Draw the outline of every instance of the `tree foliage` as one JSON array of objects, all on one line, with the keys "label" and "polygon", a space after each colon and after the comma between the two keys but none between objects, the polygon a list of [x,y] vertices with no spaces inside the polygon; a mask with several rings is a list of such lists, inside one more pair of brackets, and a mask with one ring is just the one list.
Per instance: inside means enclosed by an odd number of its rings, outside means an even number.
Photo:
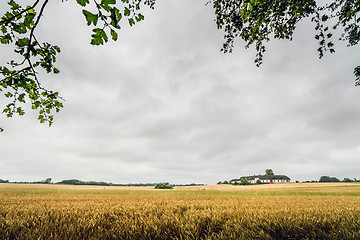
[{"label": "tree foliage", "polygon": [[319,180],[319,182],[340,182],[340,181],[339,179],[335,177],[325,176],[321,176]]},{"label": "tree foliage", "polygon": [[344,177],[343,182],[353,182],[355,181],[349,178],[345,178]]},{"label": "tree foliage", "polygon": [[0,179],[0,183],[9,183],[9,180],[6,180]]},{"label": "tree foliage", "polygon": [[76,179],[70,179],[68,180],[63,180],[57,183],[57,184],[74,185],[93,185],[108,186],[112,185],[112,184],[104,182],[90,181],[83,181]]},{"label": "tree foliage", "polygon": [[[334,31],[339,29],[342,33],[339,40],[348,42],[348,46],[353,46],[359,44],[360,34],[360,17],[356,16],[360,9],[360,0],[335,0],[320,7],[315,0],[209,0],[215,11],[217,27],[225,31],[224,35],[225,41],[222,48],[222,52],[232,52],[235,39],[240,38],[246,42],[246,48],[254,45],[257,52],[255,62],[258,67],[262,64],[267,42],[272,38],[292,40],[293,35],[297,23],[303,19],[310,17],[315,24],[316,33],[315,38],[319,43],[318,51],[320,59],[326,51],[335,52],[334,44],[332,40]],[[42,41],[36,37],[36,31],[49,0],[32,0],[32,5],[22,6],[15,0],[8,1],[9,9],[0,19],[0,44],[11,45],[17,55],[17,60],[11,60],[6,64],[0,66],[0,92],[9,100],[2,112],[11,118],[14,114],[25,115],[23,107],[26,102],[30,103],[31,108],[38,111],[38,118],[41,123],[47,122],[50,126],[53,122],[53,111],[58,112],[63,106],[63,100],[57,91],[50,90],[44,87],[39,77],[39,71],[56,74],[61,71],[55,66],[57,56],[60,52],[60,47]],[[145,19],[139,10],[144,6],[154,8],[155,0],[71,0],[82,6],[82,13],[88,26],[92,26],[91,45],[103,45],[111,39],[115,41],[118,39],[118,33],[124,21],[131,26]],[[360,85],[360,66],[354,67],[355,85]]]},{"label": "tree foliage", "polygon": [[250,185],[250,184],[247,179],[246,177],[242,177],[240,180],[240,185]]},{"label": "tree foliage", "polygon": [[[26,102],[30,102],[32,109],[38,110],[38,118],[41,123],[47,122],[50,127],[53,122],[53,111],[59,112],[63,105],[63,100],[57,91],[50,90],[45,88],[39,78],[39,72],[43,71],[56,74],[61,71],[55,66],[57,54],[60,53],[60,47],[51,44],[47,42],[42,42],[36,36],[36,29],[40,22],[49,0],[33,0],[33,5],[22,6],[14,0],[10,0],[8,3],[10,10],[3,15],[0,20],[0,44],[12,45],[16,54],[19,56],[18,60],[10,60],[6,65],[0,65],[0,90],[9,101],[3,110],[7,117],[11,117],[15,114],[24,115],[25,113],[23,106]],[[91,42],[92,45],[100,45],[108,42],[109,36],[113,41],[117,40],[120,27],[120,22],[125,19],[130,26],[134,25],[138,22],[144,20],[144,16],[139,12],[141,5],[146,5],[153,9],[155,0],[76,0],[77,3],[83,7],[82,12],[88,25],[93,27],[93,32]],[[85,8],[96,9],[93,13]],[[1,127],[0,131],[4,131]]]},{"label": "tree foliage", "polygon": [[[246,42],[246,49],[254,44],[257,52],[255,59],[256,66],[260,66],[263,61],[263,57],[266,50],[265,44],[272,38],[292,40],[294,31],[298,22],[305,18],[311,17],[311,21],[315,23],[315,28],[316,32],[315,38],[319,44],[318,52],[321,59],[326,51],[335,52],[333,40],[333,32],[338,29],[342,32],[341,36],[339,40],[348,42],[348,46],[353,46],[358,44],[360,39],[360,27],[359,29],[360,18],[357,14],[360,10],[360,1],[356,0],[334,0],[320,7],[315,0],[213,0],[212,2],[215,10],[217,27],[225,31],[225,42],[221,51],[228,52],[232,52],[234,45],[234,40],[240,38]],[[354,69],[355,81],[355,85],[360,85],[360,65]]]},{"label": "tree foliage", "polygon": [[272,176],[274,175],[274,173],[272,169],[266,169],[265,171],[265,175]]},{"label": "tree foliage", "polygon": [[155,189],[173,189],[173,186],[167,182],[165,183],[160,183],[162,182],[158,183],[155,185]]}]

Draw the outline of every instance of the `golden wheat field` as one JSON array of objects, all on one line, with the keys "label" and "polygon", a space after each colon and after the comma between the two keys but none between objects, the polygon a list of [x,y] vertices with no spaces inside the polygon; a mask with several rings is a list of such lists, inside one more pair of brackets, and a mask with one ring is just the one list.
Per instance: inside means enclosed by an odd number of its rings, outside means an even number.
[{"label": "golden wheat field", "polygon": [[219,186],[177,187],[172,190],[156,190],[149,188],[104,187],[41,185],[0,184],[0,239],[360,239],[360,184],[340,184],[278,184],[254,186]]}]

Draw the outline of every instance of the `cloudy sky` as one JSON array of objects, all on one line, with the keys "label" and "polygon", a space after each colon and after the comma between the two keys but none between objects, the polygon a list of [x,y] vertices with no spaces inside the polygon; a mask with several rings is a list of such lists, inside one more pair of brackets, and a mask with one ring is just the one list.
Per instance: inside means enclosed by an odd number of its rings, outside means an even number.
[{"label": "cloudy sky", "polygon": [[[277,174],[285,174],[295,181],[318,179],[322,175],[356,178],[360,178],[360,87],[354,87],[353,68],[359,64],[359,46],[347,49],[345,44],[338,43],[335,54],[326,54],[323,60],[318,59],[312,22],[304,21],[299,25],[292,42],[282,41],[270,41],[262,67],[257,68],[253,62],[255,55],[254,49],[245,50],[243,42],[237,40],[235,50],[231,55],[220,52],[224,33],[216,28],[212,6],[205,6],[206,0],[158,0],[154,10],[144,10],[145,20],[132,28],[124,25],[119,35],[119,40],[99,47],[89,45],[91,29],[87,27],[80,6],[71,1],[63,3],[59,0],[50,2],[37,33],[40,41],[47,41],[61,47],[62,51],[58,58],[59,75],[40,75],[45,87],[59,91],[65,99],[64,108],[56,116],[52,127],[38,123],[36,112],[28,110],[25,116],[7,119],[5,115],[0,116],[0,124],[6,131],[0,135],[0,178],[12,181],[36,181],[50,177],[55,181],[72,178],[120,183],[158,182],[215,184],[218,180],[227,180],[245,175],[261,174],[269,167]],[[11,50],[1,45],[0,61],[2,65],[13,56]],[[1,96],[0,101],[2,108],[8,102]],[[0,6],[2,15],[6,9],[3,1]]]}]

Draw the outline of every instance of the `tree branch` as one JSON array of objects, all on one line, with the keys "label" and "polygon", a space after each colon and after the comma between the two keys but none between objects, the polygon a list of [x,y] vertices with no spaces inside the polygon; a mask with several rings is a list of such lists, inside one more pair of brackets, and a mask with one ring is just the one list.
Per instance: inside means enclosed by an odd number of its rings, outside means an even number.
[{"label": "tree branch", "polygon": [[41,0],[36,0],[36,1],[31,7],[27,7],[27,8],[23,10],[19,13],[11,17],[11,18],[0,21],[0,25],[4,24],[7,25],[9,23],[15,18],[22,15],[24,13],[31,9],[34,9],[36,6],[40,1]]},{"label": "tree branch", "polygon": [[[35,29],[37,26],[41,18],[46,5],[48,2],[48,0],[45,0],[45,1],[42,6],[37,19],[35,23],[34,24],[33,28],[32,28],[29,36],[29,40],[28,47],[27,56],[26,56],[28,60],[30,57],[30,49],[32,38],[34,37],[34,33]],[[39,45],[41,48],[40,44]]]}]

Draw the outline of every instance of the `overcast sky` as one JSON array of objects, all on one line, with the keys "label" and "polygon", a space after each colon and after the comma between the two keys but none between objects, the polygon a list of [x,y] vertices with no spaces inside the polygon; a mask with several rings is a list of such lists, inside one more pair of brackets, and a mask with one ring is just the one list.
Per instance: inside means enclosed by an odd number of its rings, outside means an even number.
[{"label": "overcast sky", "polygon": [[[263,64],[259,69],[254,65],[255,49],[244,50],[244,42],[237,41],[233,54],[220,53],[224,33],[215,27],[213,8],[209,5],[205,7],[206,0],[158,0],[154,10],[144,10],[145,20],[130,29],[124,22],[118,40],[99,47],[90,45],[91,28],[87,27],[79,5],[73,0],[63,3],[59,0],[50,2],[37,32],[39,41],[46,41],[60,46],[62,50],[58,57],[57,65],[61,72],[57,75],[40,75],[45,87],[58,91],[65,98],[64,107],[56,116],[52,127],[38,123],[36,112],[29,109],[24,116],[7,119],[5,115],[0,116],[0,126],[6,129],[0,136],[0,178],[12,181],[36,181],[51,177],[54,182],[71,178],[119,183],[138,183],[166,181],[173,183],[201,183],[210,184],[246,175],[263,174],[265,169],[270,168],[277,174],[286,174],[293,180],[318,180],[321,175],[335,176],[341,179],[345,177],[360,178],[360,87],[354,87],[353,68],[359,64],[359,47],[345,48],[346,44],[337,44],[336,54],[326,54],[320,61],[316,50],[318,46],[314,38],[314,25],[308,21],[302,22],[296,30],[293,41],[271,41],[268,45]],[[2,45],[0,58],[2,66],[13,54]],[[8,100],[1,96],[0,101],[2,109]],[[6,6],[2,1],[0,6],[2,15]]]}]

